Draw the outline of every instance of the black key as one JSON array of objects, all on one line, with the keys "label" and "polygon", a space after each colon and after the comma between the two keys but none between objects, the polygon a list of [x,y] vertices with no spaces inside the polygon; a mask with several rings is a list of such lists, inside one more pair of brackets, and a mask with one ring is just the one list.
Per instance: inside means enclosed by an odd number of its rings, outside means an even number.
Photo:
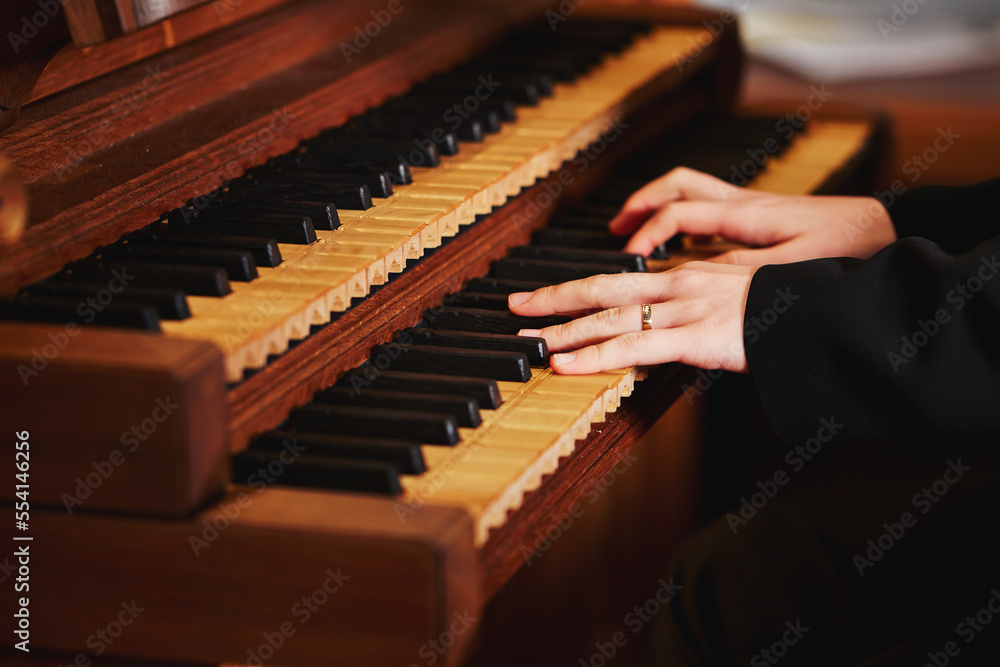
[{"label": "black key", "polygon": [[556,81],[565,82],[571,82],[575,80],[588,69],[586,65],[578,61],[549,54],[548,56],[520,56],[515,53],[489,54],[476,58],[473,62],[461,65],[457,69],[464,72],[473,69],[480,71],[488,71],[492,68],[499,72],[542,72]]},{"label": "black key", "polygon": [[[566,214],[573,215],[577,215],[589,217],[603,218],[605,221],[605,225],[617,215],[621,211],[621,206],[612,206],[584,203],[575,206]],[[658,173],[656,177],[664,175],[662,173]]]},{"label": "black key", "polygon": [[134,247],[129,244],[115,244],[104,248],[101,252],[102,258],[107,261],[127,262],[131,261],[154,262],[211,267],[217,267],[225,270],[230,280],[247,282],[259,276],[252,256],[249,252],[230,250],[220,250],[209,248],[187,248],[141,244]]},{"label": "black key", "polygon": [[498,278],[519,279],[556,284],[602,274],[608,274],[627,273],[627,269],[619,265],[609,264],[575,263],[538,259],[504,258],[492,262],[490,275]]},{"label": "black key", "polygon": [[[613,235],[609,232],[597,232],[585,230],[550,228],[544,228],[535,231],[532,237],[532,243],[536,245],[587,249],[620,250],[626,245],[629,237]],[[649,256],[655,259],[667,259],[669,255],[665,245],[661,244]]]},{"label": "black key", "polygon": [[348,374],[337,385],[350,387],[355,391],[363,391],[368,388],[420,393],[469,396],[475,398],[483,409],[496,409],[503,403],[495,380],[475,377],[462,377],[393,371],[389,370],[377,371],[372,368],[367,376],[361,368]]},{"label": "black key", "polygon": [[425,315],[427,327],[440,330],[452,330],[515,335],[522,329],[539,329],[564,323],[573,318],[557,315],[534,317],[525,317],[503,312],[479,309],[445,307],[435,310],[433,318]]},{"label": "black key", "polygon": [[448,347],[403,345],[395,343],[373,347],[373,358],[384,353],[392,357],[390,368],[394,370],[471,377],[485,377],[504,381],[525,382],[531,378],[530,365],[526,356],[523,353],[475,349],[461,349]]},{"label": "black key", "polygon": [[460,439],[457,422],[452,415],[444,413],[423,412],[390,408],[377,408],[309,403],[293,410],[289,420],[297,431],[409,439],[430,444],[455,445]]},{"label": "black key", "polygon": [[516,106],[511,100],[492,98],[483,99],[459,93],[428,91],[418,91],[390,101],[389,105],[404,109],[408,105],[423,109],[431,109],[438,113],[438,117],[451,127],[470,119],[478,120],[483,126],[484,131],[490,133],[499,131],[501,123],[515,122],[517,118]]},{"label": "black key", "polygon": [[314,228],[331,231],[337,229],[340,223],[336,204],[331,201],[323,202],[301,201],[285,199],[280,201],[268,201],[252,198],[243,199],[232,197],[213,200],[207,208],[211,210],[219,210],[233,212],[247,212],[267,214],[288,214],[311,218]]},{"label": "black key", "polygon": [[397,339],[401,342],[405,341],[413,345],[432,345],[442,347],[456,347],[468,349],[481,349],[514,352],[524,354],[532,365],[548,366],[549,353],[545,339],[532,337],[459,331],[437,330],[418,328],[407,328],[400,333]]},{"label": "black key", "polygon": [[620,266],[630,272],[647,272],[645,258],[640,255],[613,251],[563,248],[530,245],[512,248],[508,256],[519,258],[529,258],[577,263],[612,265]]},{"label": "black key", "polygon": [[[186,296],[182,291],[169,289],[143,288],[128,286],[116,293],[110,291],[107,284],[62,282],[58,281],[45,281],[28,286],[24,291],[31,296],[76,300],[78,306],[105,290],[112,294],[114,302],[138,305],[151,305],[156,308],[160,319],[183,320],[191,316]],[[87,306],[96,309],[101,303],[97,301],[98,306]]]},{"label": "black key", "polygon": [[315,150],[334,158],[338,157],[371,160],[400,160],[412,167],[435,167],[440,165],[440,155],[434,143],[428,140],[366,139],[343,134],[336,136],[322,135],[318,138],[310,140],[305,144],[310,152]]},{"label": "black key", "polygon": [[508,311],[508,295],[495,293],[481,293],[465,291],[461,291],[453,294],[447,298],[446,303],[450,306],[456,307],[477,308],[504,311]]},{"label": "black key", "polygon": [[613,216],[608,217],[601,215],[592,215],[577,213],[562,213],[553,217],[548,223],[548,227],[559,228],[578,229],[592,231],[607,231],[609,223]]},{"label": "black key", "polygon": [[187,228],[169,228],[170,234],[185,235],[189,233],[197,235],[252,237],[273,240],[279,243],[283,243],[307,245],[315,242],[317,238],[314,226],[310,218],[303,218],[296,224],[291,224],[287,221],[258,222],[254,221],[222,221],[200,222]]},{"label": "black key", "polygon": [[[204,210],[195,222],[186,223],[176,216],[168,219],[168,232],[173,233],[182,233],[188,231],[257,237],[272,238],[279,242],[300,243],[310,243],[316,241],[315,228],[310,217],[285,214],[269,214],[261,213],[250,215],[242,215],[234,211],[230,212],[216,210]],[[238,179],[232,183],[243,182],[247,179]]]},{"label": "black key", "polygon": [[316,393],[313,402],[343,405],[358,405],[370,407],[402,408],[430,412],[453,414],[461,427],[475,427],[481,424],[478,401],[470,397],[442,395],[429,395],[417,393],[382,390],[369,388],[358,391],[345,387],[334,386]]},{"label": "black key", "polygon": [[304,180],[308,180],[310,174],[325,178],[332,181],[364,184],[368,187],[372,197],[386,198],[393,193],[393,177],[388,171],[354,172],[344,170],[337,165],[331,165],[328,161],[314,158],[306,159],[301,153],[276,157],[273,164],[269,163],[260,173],[277,172],[288,173],[294,175],[290,180],[294,180],[301,173]]},{"label": "black key", "polygon": [[[414,122],[401,118],[396,122],[369,120],[365,117],[357,119],[351,126],[342,129],[346,135],[365,140],[369,138],[399,140],[428,140],[434,143],[441,155],[456,155],[459,151],[458,135],[454,132],[441,127],[436,127],[431,123],[424,124],[419,122]],[[480,126],[479,131],[479,140],[483,139]]]},{"label": "black key", "polygon": [[455,74],[446,74],[434,77],[415,88],[416,95],[426,91],[453,94],[476,94],[481,97],[476,91],[483,90],[493,97],[504,99],[528,106],[536,106],[541,99],[551,95],[553,83],[550,77],[543,74],[506,74],[502,80],[495,81],[484,76]]},{"label": "black key", "polygon": [[132,303],[110,303],[98,309],[89,307],[81,308],[82,301],[78,299],[26,296],[12,298],[0,299],[0,320],[56,323],[63,324],[71,322],[101,326],[142,329],[150,331],[160,331],[160,323],[156,308],[151,305],[140,305]]},{"label": "black key", "polygon": [[272,483],[290,486],[367,492],[394,495],[401,493],[398,468],[392,464],[375,461],[365,461],[306,456],[302,455],[288,463],[282,460],[273,452],[248,450],[234,455],[232,466],[233,482],[262,488]]},{"label": "black key", "polygon": [[84,260],[70,265],[68,274],[61,274],[59,279],[75,282],[83,282],[108,284],[110,280],[117,278],[131,286],[175,289],[183,291],[188,294],[220,297],[232,292],[225,270],[219,268],[133,261],[112,261]]},{"label": "black key", "polygon": [[383,462],[395,465],[402,474],[420,474],[426,471],[420,442],[356,436],[305,434],[288,431],[275,430],[260,435],[251,443],[249,451],[257,451],[278,453],[287,452],[286,458],[304,456],[340,459],[357,459]]},{"label": "black key", "polygon": [[406,185],[412,183],[412,176],[407,163],[395,157],[381,160],[369,160],[340,156],[335,159],[325,155],[320,151],[314,152],[310,151],[305,153],[294,153],[286,155],[293,156],[303,156],[307,160],[302,163],[308,165],[311,161],[317,163],[332,164],[338,171],[357,175],[359,177],[385,173],[389,175],[393,185]]},{"label": "black key", "polygon": [[415,111],[419,114],[437,118],[436,123],[447,127],[458,133],[460,138],[468,140],[479,140],[477,139],[466,139],[466,135],[475,133],[461,129],[468,120],[479,123],[482,132],[489,134],[498,132],[501,128],[502,123],[506,121],[500,110],[488,108],[482,101],[474,97],[428,95],[424,96],[408,95],[389,101],[382,107],[399,111]]},{"label": "black key", "polygon": [[238,250],[250,252],[257,266],[276,267],[283,261],[277,243],[274,239],[249,237],[212,235],[199,233],[196,229],[176,234],[163,233],[145,234],[134,234],[128,237],[128,244],[133,245],[147,244],[158,246],[187,247],[200,247]]},{"label": "black key", "polygon": [[515,280],[503,280],[495,278],[480,277],[472,279],[465,285],[465,290],[469,292],[484,293],[490,293],[508,295],[512,293],[523,292],[530,292],[548,286],[544,283]]},{"label": "black key", "polygon": [[[368,187],[362,183],[336,182],[318,175],[311,179],[292,172],[254,172],[253,176],[235,180],[229,184],[229,191],[234,198],[250,197],[256,199],[297,199],[303,197],[331,201],[340,209],[365,210],[373,205]],[[215,210],[205,213],[211,221],[226,213]],[[268,214],[268,220],[278,216],[274,214]]]},{"label": "black key", "polygon": [[[437,145],[442,154],[453,155],[459,151],[458,140],[481,142],[485,133],[482,123],[473,118],[466,118],[462,124],[447,123],[440,113],[431,113],[421,112],[413,108],[401,109],[379,108],[358,118],[356,127],[361,135],[369,131],[375,136],[404,136],[408,137],[419,136],[432,139]],[[390,130],[395,134],[385,134]],[[408,135],[400,134],[409,131]]]}]

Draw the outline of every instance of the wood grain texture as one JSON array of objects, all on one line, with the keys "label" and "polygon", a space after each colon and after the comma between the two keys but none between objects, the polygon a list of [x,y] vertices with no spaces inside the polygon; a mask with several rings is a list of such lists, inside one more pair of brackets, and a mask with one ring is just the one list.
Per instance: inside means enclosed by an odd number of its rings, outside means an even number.
[{"label": "wood grain texture", "polygon": [[[732,69],[739,69],[738,57],[709,65],[680,90],[665,90],[654,85],[632,108],[636,110],[630,128],[597,159],[565,164],[562,170],[522,193],[453,239],[338,318],[297,345],[292,354],[284,354],[230,391],[230,428],[234,450],[243,449],[253,434],[278,425],[292,407],[306,403],[315,391],[335,383],[339,374],[366,361],[373,345],[388,342],[395,331],[417,324],[425,310],[442,304],[445,296],[472,278],[486,274],[491,261],[512,247],[528,242],[531,232],[545,225],[558,206],[580,198],[611,174],[629,155],[669,127],[677,127],[709,108],[723,109],[732,97],[721,82],[733,80]],[[561,203],[552,202],[553,187],[563,192]],[[721,45],[720,52],[729,52],[735,45]],[[567,187],[560,180],[560,175],[572,184]]]},{"label": "wood grain texture", "polygon": [[[220,183],[295,146],[297,142],[407,89],[413,82],[469,56],[528,15],[536,3],[523,3],[510,7],[483,2],[457,13],[446,3],[408,5],[368,48],[346,63],[338,43],[371,16],[354,4],[316,2],[280,10],[282,15],[262,17],[110,75],[94,86],[54,96],[24,109],[21,119],[0,138],[0,150],[20,162],[32,204],[27,231],[18,247],[0,251],[0,293],[8,294],[57,270],[67,262],[156,219],[161,213],[218,187]],[[318,54],[296,44],[323,43],[324,51]],[[71,123],[76,115],[89,116],[92,123]],[[49,131],[58,133],[61,145],[45,139]],[[211,71],[219,73],[210,86],[204,77]],[[334,34],[315,30],[316,26],[333,26]],[[205,72],[194,65],[215,63]],[[74,129],[68,134],[61,129],[68,121]],[[228,62],[232,69],[217,69]]]},{"label": "wood grain texture", "polygon": [[[195,341],[166,340],[156,335],[98,328],[0,323],[0,420],[6,429],[30,432],[31,507],[44,505],[71,512],[101,510],[168,516],[184,516],[220,491],[229,471],[221,353],[212,345]],[[15,486],[9,483],[0,492],[0,500],[13,501]],[[13,457],[7,457],[2,466],[13,477]]]},{"label": "wood grain texture", "polygon": [[[472,546],[471,521],[460,509],[429,507],[401,524],[390,500],[317,492],[236,487],[211,508],[183,521],[155,522],[140,519],[37,511],[33,513],[35,544],[45,544],[32,559],[32,648],[94,653],[86,639],[118,619],[125,605],[143,609],[107,648],[109,654],[170,661],[205,663],[253,663],[253,655],[267,655],[266,665],[313,667],[332,665],[405,665],[421,661],[420,648],[450,629],[456,618],[477,617],[481,606],[477,558]],[[441,663],[456,665],[474,633],[456,634],[455,645]],[[268,637],[278,648],[269,656]]]},{"label": "wood grain texture", "polygon": [[221,0],[206,5],[194,7],[188,11],[109,42],[81,48],[71,44],[62,45],[39,64],[40,73],[32,88],[20,98],[19,104],[27,104],[188,42],[291,1],[289,0]]},{"label": "wood grain texture", "polygon": [[586,440],[578,444],[573,454],[563,459],[557,473],[549,477],[538,490],[527,496],[518,511],[500,528],[493,531],[482,550],[483,588],[487,599],[493,596],[502,586],[525,562],[523,547],[530,553],[534,550],[535,529],[553,517],[566,516],[573,504],[580,500],[583,489],[591,487],[624,457],[660,416],[680,395],[683,385],[696,375],[694,370],[674,363],[654,368],[648,377],[637,384],[631,396],[623,400],[620,407],[601,424],[596,426]]}]

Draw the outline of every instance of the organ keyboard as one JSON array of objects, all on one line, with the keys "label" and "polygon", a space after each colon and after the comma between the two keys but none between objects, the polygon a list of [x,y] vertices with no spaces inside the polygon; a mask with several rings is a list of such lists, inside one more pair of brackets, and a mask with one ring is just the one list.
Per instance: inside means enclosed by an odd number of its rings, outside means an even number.
[{"label": "organ keyboard", "polygon": [[[30,196],[64,178],[79,186],[104,160],[102,151],[125,162],[112,168],[94,203],[64,197],[85,216],[81,247],[55,241],[49,252],[43,235],[68,217],[40,201],[22,246],[6,248],[1,276],[9,318],[51,320],[48,299],[83,296],[66,285],[106,283],[117,261],[154,267],[135,300],[144,303],[106,322],[126,329],[3,324],[4,423],[31,431],[33,531],[46,548],[33,561],[33,647],[85,652],[95,619],[115,618],[123,600],[144,606],[141,622],[107,646],[112,654],[203,663],[249,660],[261,654],[261,640],[287,624],[295,631],[278,650],[272,645],[265,664],[409,664],[429,638],[439,637],[457,613],[475,613],[517,568],[519,548],[540,518],[571,499],[581,477],[605,472],[649,422],[636,415],[651,406],[660,409],[678,395],[686,371],[678,366],[654,370],[640,396],[622,405],[646,371],[627,369],[585,377],[556,376],[546,367],[544,349],[524,361],[527,377],[482,381],[407,376],[426,367],[398,368],[395,344],[416,342],[407,360],[468,347],[433,332],[504,327],[502,306],[510,280],[552,282],[560,272],[591,272],[614,261],[581,247],[606,243],[600,223],[638,181],[682,163],[729,177],[728,168],[745,160],[746,136],[762,141],[774,131],[774,119],[700,120],[723,111],[732,95],[739,55],[731,32],[707,41],[701,15],[680,14],[671,24],[606,23],[602,30],[577,18],[556,28],[555,36],[617,33],[628,37],[598,53],[592,67],[565,72],[548,61],[555,84],[535,78],[530,67],[479,56],[507,74],[520,104],[494,105],[475,128],[463,124],[457,153],[442,134],[396,139],[412,129],[398,114],[387,124],[376,115],[345,120],[473,51],[476,38],[494,40],[512,24],[537,16],[527,5],[495,22],[489,3],[436,30],[453,36],[455,50],[412,37],[441,16],[435,10],[410,6],[385,30],[387,56],[365,56],[365,74],[392,62],[405,73],[385,76],[385,85],[318,112],[339,84],[312,89],[343,71],[319,71],[335,41],[301,54],[283,72],[293,83],[252,76],[248,90],[299,95],[282,136],[262,142],[262,129],[281,117],[258,102],[219,134],[178,156],[162,146],[154,158],[137,157],[119,128],[73,172],[59,159],[46,171],[28,140],[74,108],[71,95],[29,106],[22,122],[0,137],[0,150],[23,160]],[[868,154],[874,127],[867,120],[816,121],[766,162],[749,186],[791,192],[812,192],[834,184]],[[433,422],[450,424],[446,444],[429,444],[432,436],[402,437],[428,414],[378,391],[478,399],[473,408]],[[191,241],[201,223],[208,267],[226,259],[223,270],[185,272],[209,277],[208,292],[183,281],[181,299],[166,300],[160,286],[174,278],[156,265],[189,266],[200,261]],[[491,81],[456,73],[431,79],[433,106]],[[307,1],[264,18],[293,28],[342,10]],[[359,454],[348,424],[358,415],[386,422],[382,441]],[[137,112],[151,117],[154,136],[162,137],[178,120],[155,115],[158,91]],[[289,218],[276,223],[274,209],[252,207],[259,189],[288,203]],[[197,64],[212,45],[185,46],[163,62]],[[665,259],[650,259],[652,271],[714,249],[687,247]],[[698,144],[729,127],[746,127],[734,145]],[[41,418],[52,400],[71,401],[58,425]],[[150,183],[181,163],[193,172],[166,185]],[[642,160],[633,155],[668,129],[673,137]],[[231,145],[256,137],[255,148],[225,162]],[[443,659],[457,665],[470,635],[458,639]],[[332,184],[319,201],[301,175]],[[235,108],[222,95],[199,102],[206,110]],[[296,601],[314,600],[307,624]],[[389,167],[379,141],[401,157]],[[339,180],[366,174],[364,189]],[[241,202],[238,214],[223,210],[226,200]],[[225,187],[216,189],[218,169],[226,167]],[[311,86],[296,85],[298,66]],[[355,406],[350,401],[367,396],[373,405]]]}]

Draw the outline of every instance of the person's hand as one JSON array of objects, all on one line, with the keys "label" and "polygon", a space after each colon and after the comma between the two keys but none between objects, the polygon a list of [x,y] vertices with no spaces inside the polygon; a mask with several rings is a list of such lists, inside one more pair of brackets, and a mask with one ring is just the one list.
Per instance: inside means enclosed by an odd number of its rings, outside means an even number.
[{"label": "person's hand", "polygon": [[740,188],[709,175],[686,168],[677,168],[634,193],[608,227],[617,235],[633,234],[624,251],[648,256],[654,248],[679,232],[708,236],[719,235],[726,239],[755,247],[725,252],[708,261],[757,266],[770,263],[784,263],[824,257],[853,257],[866,259],[897,238],[887,211],[878,200],[868,197],[834,197],[777,195]]},{"label": "person's hand", "polygon": [[[690,262],[669,271],[655,274],[641,273],[601,275],[527,292],[510,294],[509,309],[517,315],[534,316],[557,314],[582,315],[568,323],[539,330],[521,330],[520,335],[544,337],[552,354],[550,364],[557,373],[584,374],[607,370],[677,361],[703,368],[746,372],[747,364],[743,341],[743,318],[749,286],[756,267]],[[651,304],[653,329],[643,331],[641,304]]]}]

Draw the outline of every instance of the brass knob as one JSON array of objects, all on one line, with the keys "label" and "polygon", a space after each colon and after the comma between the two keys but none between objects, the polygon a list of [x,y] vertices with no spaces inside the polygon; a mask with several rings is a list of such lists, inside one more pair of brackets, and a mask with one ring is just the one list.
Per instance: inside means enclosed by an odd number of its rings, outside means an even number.
[{"label": "brass knob", "polygon": [[0,246],[13,244],[20,238],[25,229],[27,217],[27,201],[23,183],[19,177],[13,162],[6,158],[0,156]]}]

